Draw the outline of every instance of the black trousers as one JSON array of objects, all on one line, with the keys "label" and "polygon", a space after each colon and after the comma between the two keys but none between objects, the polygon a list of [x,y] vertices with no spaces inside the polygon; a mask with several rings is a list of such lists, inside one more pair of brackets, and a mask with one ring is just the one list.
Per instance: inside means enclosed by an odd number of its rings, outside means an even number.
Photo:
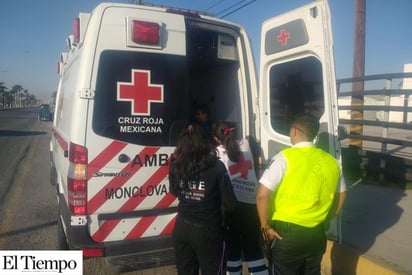
[{"label": "black trousers", "polygon": [[272,224],[273,228],[282,236],[282,240],[279,239],[275,240],[272,246],[272,252],[275,274],[280,275],[320,275],[322,257],[326,249],[326,238],[323,223],[313,228],[305,227],[290,223],[279,221],[274,221]]},{"label": "black trousers", "polygon": [[[267,270],[265,263],[260,240],[261,234],[256,206],[255,204],[251,204],[238,202],[234,211],[229,213],[227,217],[227,229],[225,238],[227,251],[226,254],[227,260],[235,262],[244,260],[248,266],[249,272],[256,274]],[[242,265],[240,265],[235,267],[227,266],[227,270],[235,273],[242,271]],[[261,265],[257,263],[261,261]]]},{"label": "black trousers", "polygon": [[179,275],[199,275],[199,268],[200,268],[202,275],[214,275],[221,274],[223,267],[224,269],[223,248],[223,228],[219,226],[211,226],[195,224],[178,216],[175,225],[173,236],[176,260],[176,266]]}]

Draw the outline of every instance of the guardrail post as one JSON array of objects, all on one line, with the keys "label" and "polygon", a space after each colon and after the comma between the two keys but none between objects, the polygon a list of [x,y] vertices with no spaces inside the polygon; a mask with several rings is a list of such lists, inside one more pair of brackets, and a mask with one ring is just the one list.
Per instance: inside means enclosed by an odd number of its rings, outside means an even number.
[{"label": "guardrail post", "polygon": [[[381,147],[381,151],[384,155],[382,156],[380,160],[380,164],[379,181],[382,182],[385,180],[386,158],[384,157],[387,152],[387,142],[383,141],[382,140]],[[391,105],[391,96],[388,92],[385,95],[385,107],[389,107]],[[389,108],[384,111],[384,121],[386,122],[390,122],[390,113]],[[385,139],[388,137],[388,127],[386,126],[387,127],[382,127],[382,138]],[[386,83],[385,90],[390,90],[392,86],[392,80],[390,79],[386,79]]]},{"label": "guardrail post", "polygon": [[404,123],[408,123],[408,111],[410,95],[409,94],[405,94],[404,97],[403,108],[404,106],[403,114],[403,118],[402,122]]}]

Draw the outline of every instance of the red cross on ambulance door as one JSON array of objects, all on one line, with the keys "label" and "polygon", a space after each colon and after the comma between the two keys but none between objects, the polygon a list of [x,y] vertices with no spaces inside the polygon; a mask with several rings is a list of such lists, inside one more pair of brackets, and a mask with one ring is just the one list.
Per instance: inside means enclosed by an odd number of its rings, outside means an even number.
[{"label": "red cross on ambulance door", "polygon": [[158,103],[163,103],[163,85],[152,84],[150,78],[150,71],[144,70],[132,70],[132,78],[131,82],[118,82],[117,87],[117,101],[127,101],[131,102],[131,115],[149,115],[152,113],[150,111],[151,103],[157,102]]}]

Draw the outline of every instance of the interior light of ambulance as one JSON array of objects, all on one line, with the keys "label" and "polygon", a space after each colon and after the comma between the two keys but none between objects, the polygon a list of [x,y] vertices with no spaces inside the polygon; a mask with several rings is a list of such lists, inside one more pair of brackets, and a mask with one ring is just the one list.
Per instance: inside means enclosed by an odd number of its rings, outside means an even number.
[{"label": "interior light of ambulance", "polygon": [[74,21],[73,28],[73,43],[75,44],[79,43],[80,39],[80,18],[76,18]]},{"label": "interior light of ambulance", "polygon": [[160,28],[159,24],[151,22],[147,22],[135,20],[133,20],[132,38],[133,42],[141,44],[154,45],[159,45],[160,41]]}]

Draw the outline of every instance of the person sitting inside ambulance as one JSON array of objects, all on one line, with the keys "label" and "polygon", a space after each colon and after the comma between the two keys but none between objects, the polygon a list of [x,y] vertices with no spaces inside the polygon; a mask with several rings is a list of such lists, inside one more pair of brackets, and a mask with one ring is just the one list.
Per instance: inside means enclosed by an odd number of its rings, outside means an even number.
[{"label": "person sitting inside ambulance", "polygon": [[205,104],[200,104],[202,105],[198,105],[195,110],[195,118],[196,122],[200,124],[204,130],[208,133],[211,133],[212,127],[212,123],[210,119],[209,118],[209,109],[207,105]]}]

